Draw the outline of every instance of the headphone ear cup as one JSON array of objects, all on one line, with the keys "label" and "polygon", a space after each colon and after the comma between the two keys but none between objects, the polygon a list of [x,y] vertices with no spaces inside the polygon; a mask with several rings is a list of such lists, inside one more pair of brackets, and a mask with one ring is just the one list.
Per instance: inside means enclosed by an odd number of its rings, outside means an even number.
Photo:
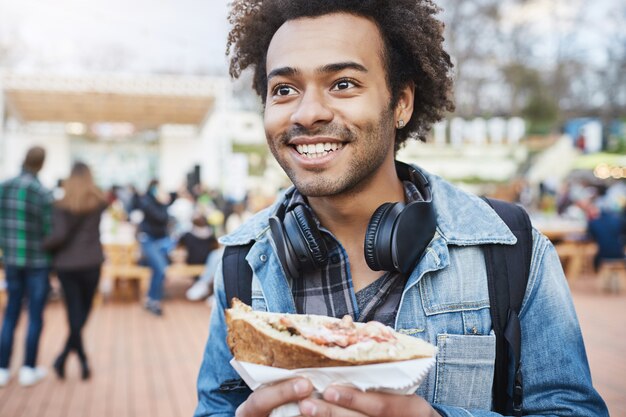
[{"label": "headphone ear cup", "polygon": [[[317,267],[321,267],[327,264],[328,260],[328,251],[324,240],[313,218],[308,210],[303,206],[299,205],[289,212],[297,224],[297,228],[299,232],[298,237],[293,236],[292,244],[296,240],[300,240],[299,246],[301,246],[308,255],[309,260]],[[290,235],[290,241],[292,236]]]},{"label": "headphone ear cup", "polygon": [[385,215],[392,207],[394,203],[384,203],[375,210],[368,224],[365,236],[364,247],[364,253],[366,262],[370,269],[378,271],[382,269],[378,259],[376,245],[377,247],[377,235],[379,231],[379,227],[382,220]]}]

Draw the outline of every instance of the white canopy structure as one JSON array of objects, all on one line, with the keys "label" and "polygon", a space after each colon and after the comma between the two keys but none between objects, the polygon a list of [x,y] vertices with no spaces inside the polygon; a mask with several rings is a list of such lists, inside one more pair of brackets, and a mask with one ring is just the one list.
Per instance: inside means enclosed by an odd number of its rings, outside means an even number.
[{"label": "white canopy structure", "polygon": [[[67,76],[43,74],[0,73],[0,180],[16,173],[27,148],[36,144],[48,149],[48,157],[41,178],[49,187],[68,173],[72,160],[79,157],[92,165],[104,184],[133,182],[142,183],[150,176],[158,177],[169,188],[178,187],[185,179],[187,173],[197,165],[201,167],[202,180],[209,185],[220,187],[228,175],[232,139],[225,130],[242,132],[236,121],[246,119],[233,117],[233,98],[230,80],[225,77],[176,76],[168,75],[89,75]],[[217,120],[208,121],[216,114],[228,114],[236,122],[225,126]],[[263,136],[262,123],[241,122],[250,127],[253,136]]]},{"label": "white canopy structure", "polygon": [[9,115],[23,122],[43,121],[48,122],[78,122],[83,123],[112,122],[128,122],[140,127],[154,128],[164,124],[187,124],[198,125],[202,124],[207,114],[214,108],[216,99],[224,93],[224,80],[202,77],[104,75],[71,77],[65,76],[4,74],[0,77],[6,109]]}]

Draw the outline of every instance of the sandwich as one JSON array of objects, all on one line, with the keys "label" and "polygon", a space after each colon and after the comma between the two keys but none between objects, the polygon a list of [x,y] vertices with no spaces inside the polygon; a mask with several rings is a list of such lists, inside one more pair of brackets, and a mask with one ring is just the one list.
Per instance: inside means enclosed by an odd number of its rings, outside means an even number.
[{"label": "sandwich", "polygon": [[228,330],[227,342],[235,359],[239,361],[288,369],[363,365],[401,361],[422,358],[435,357],[436,347],[418,338],[399,333],[379,322],[355,323],[349,315],[341,319],[326,316],[276,313],[253,311],[251,307],[234,298],[230,309],[225,311]]}]

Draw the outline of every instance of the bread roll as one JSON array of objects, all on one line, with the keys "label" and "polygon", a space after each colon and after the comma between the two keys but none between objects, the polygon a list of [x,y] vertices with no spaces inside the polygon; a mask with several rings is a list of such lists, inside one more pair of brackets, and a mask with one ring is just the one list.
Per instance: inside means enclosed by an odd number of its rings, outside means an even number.
[{"label": "bread roll", "polygon": [[235,358],[240,361],[289,369],[316,367],[349,366],[399,361],[434,356],[437,348],[423,340],[396,332],[392,329],[377,322],[361,323],[354,323],[349,315],[341,319],[323,316],[273,313],[253,311],[250,307],[235,298],[232,303],[232,308],[226,310],[226,321],[228,328],[227,342]]}]

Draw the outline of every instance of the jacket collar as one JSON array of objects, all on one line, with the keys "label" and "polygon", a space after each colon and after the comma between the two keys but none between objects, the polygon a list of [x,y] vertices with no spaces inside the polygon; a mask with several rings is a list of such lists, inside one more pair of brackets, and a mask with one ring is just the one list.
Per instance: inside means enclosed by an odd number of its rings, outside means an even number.
[{"label": "jacket collar", "polygon": [[[447,244],[464,246],[486,244],[512,244],[516,243],[516,238],[499,216],[491,208],[487,203],[480,198],[464,191],[437,176],[415,167],[419,171],[423,173],[430,183],[437,221],[437,231]],[[220,242],[225,245],[243,245],[255,240],[259,241],[266,239],[266,233],[269,229],[268,219],[283,201],[286,189],[271,206],[257,213],[242,226],[230,234],[220,238]]]},{"label": "jacket collar", "polygon": [[483,200],[477,196],[466,192],[437,176],[422,171],[430,182],[433,192],[433,202],[435,206],[437,221],[437,230],[448,244],[465,246],[466,245],[495,244],[516,244],[516,238],[505,223],[491,207]]}]

